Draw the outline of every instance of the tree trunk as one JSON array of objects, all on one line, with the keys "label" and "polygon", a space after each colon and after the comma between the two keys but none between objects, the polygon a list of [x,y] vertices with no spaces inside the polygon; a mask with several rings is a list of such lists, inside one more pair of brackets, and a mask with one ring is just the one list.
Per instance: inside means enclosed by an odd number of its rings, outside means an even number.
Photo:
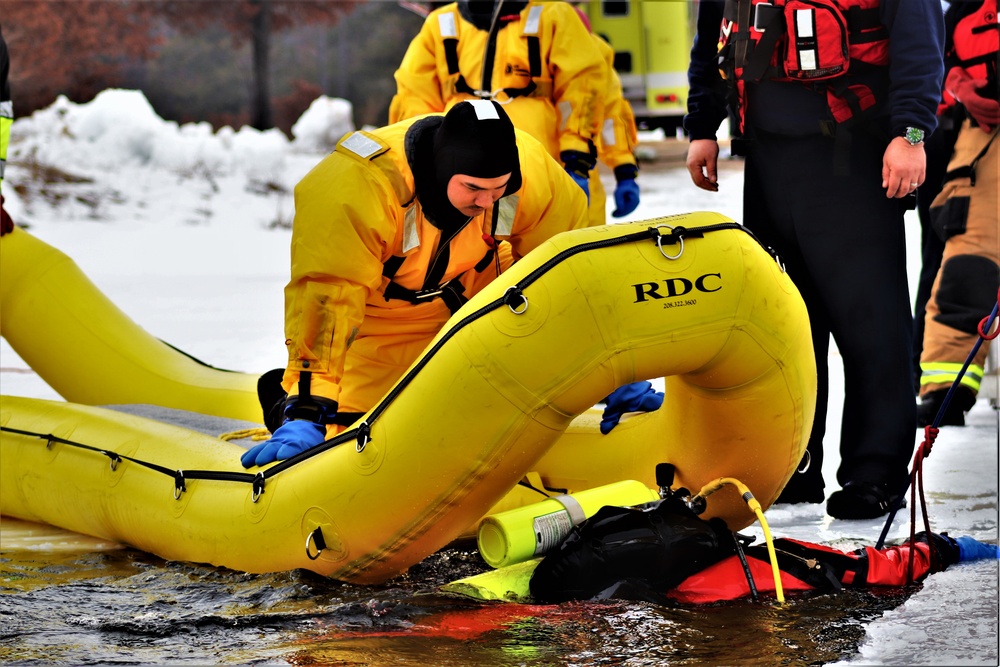
[{"label": "tree trunk", "polygon": [[252,39],[254,88],[252,98],[251,123],[253,127],[259,130],[265,130],[273,127],[269,85],[270,0],[252,0],[260,7],[253,19],[252,26]]}]

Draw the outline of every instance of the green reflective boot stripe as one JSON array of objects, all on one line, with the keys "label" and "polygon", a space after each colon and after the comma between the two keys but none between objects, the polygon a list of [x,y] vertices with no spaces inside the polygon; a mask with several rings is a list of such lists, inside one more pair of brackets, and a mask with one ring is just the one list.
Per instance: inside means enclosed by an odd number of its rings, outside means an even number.
[{"label": "green reflective boot stripe", "polygon": [[[962,363],[940,362],[921,363],[921,377],[920,382],[921,386],[932,384],[953,384],[958,377],[963,365]],[[978,393],[984,374],[984,368],[971,363],[961,379],[961,384],[966,386]]]}]

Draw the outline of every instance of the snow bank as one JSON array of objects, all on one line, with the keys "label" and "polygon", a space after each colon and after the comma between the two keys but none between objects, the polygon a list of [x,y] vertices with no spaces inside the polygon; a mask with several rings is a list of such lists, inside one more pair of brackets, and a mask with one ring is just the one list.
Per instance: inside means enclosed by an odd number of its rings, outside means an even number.
[{"label": "snow bank", "polygon": [[256,177],[281,170],[284,158],[290,148],[299,152],[322,154],[329,151],[343,134],[353,130],[352,107],[348,101],[319,97],[293,126],[294,143],[278,129],[260,131],[245,125],[237,131],[227,126],[215,133],[208,122],[180,124],[160,118],[141,91],[110,89],[99,93],[90,103],[76,104],[61,95],[52,105],[16,122],[12,133],[11,162],[32,162],[56,167],[70,173],[86,175],[136,167],[166,170],[179,173],[201,170],[217,175],[229,175],[243,170]]}]

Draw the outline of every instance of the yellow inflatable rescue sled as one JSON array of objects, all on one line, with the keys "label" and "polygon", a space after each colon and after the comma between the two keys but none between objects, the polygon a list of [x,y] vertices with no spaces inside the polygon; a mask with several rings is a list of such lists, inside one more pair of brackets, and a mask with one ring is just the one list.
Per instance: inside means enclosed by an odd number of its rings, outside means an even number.
[{"label": "yellow inflatable rescue sled", "polygon": [[109,300],[64,253],[48,245],[19,227],[0,238],[0,332],[22,359],[65,400],[89,405],[150,404],[260,423],[262,416],[256,392],[256,376],[217,369],[206,365],[150,335]]},{"label": "yellow inflatable rescue sled", "polygon": [[[187,373],[187,361],[161,354],[147,364],[132,355],[151,345],[130,321],[115,321],[121,332],[99,331],[51,366],[43,358],[69,337],[104,325],[57,299],[58,279],[36,265],[18,267],[27,275],[14,290],[8,282],[8,254],[32,245],[23,229],[2,238],[2,327],[17,352],[72,404],[3,396],[0,419],[0,513],[124,543],[168,559],[207,563],[253,573],[304,568],[350,582],[377,583],[396,575],[470,530],[488,513],[540,499],[533,490],[527,502],[512,491],[528,473],[558,494],[635,478],[652,487],[656,463],[674,464],[677,484],[694,490],[721,476],[740,478],[766,508],[773,502],[801,459],[813,419],[816,377],[807,316],[801,298],[779,265],[743,227],[715,213],[697,213],[634,223],[584,229],[558,235],[521,260],[456,313],[410,370],[358,424],[323,445],[258,471],[240,468],[238,445],[170,425],[78,403],[149,403],[204,412],[221,393],[235,396],[226,416],[259,421],[254,392],[239,373],[232,385],[221,381],[222,371],[202,366]],[[592,407],[615,388],[632,381],[665,377],[665,402],[658,411],[625,419],[608,435],[601,436]],[[90,396],[75,383],[95,384],[94,368],[74,375],[83,364],[119,363],[118,373],[141,373],[149,394],[119,397],[109,376]],[[706,516],[721,516],[736,531],[755,520],[736,493],[712,495]],[[187,386],[211,398],[187,403]],[[53,260],[50,272],[70,270]],[[46,308],[70,308],[53,316]],[[97,298],[82,289],[81,300]]]}]

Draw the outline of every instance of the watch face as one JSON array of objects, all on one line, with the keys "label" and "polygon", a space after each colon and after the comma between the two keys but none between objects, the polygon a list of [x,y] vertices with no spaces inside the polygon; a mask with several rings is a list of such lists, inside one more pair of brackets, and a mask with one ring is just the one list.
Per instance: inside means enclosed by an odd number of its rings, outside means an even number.
[{"label": "watch face", "polygon": [[921,143],[924,139],[924,131],[918,128],[908,127],[905,131],[904,136],[911,145],[915,145]]}]

